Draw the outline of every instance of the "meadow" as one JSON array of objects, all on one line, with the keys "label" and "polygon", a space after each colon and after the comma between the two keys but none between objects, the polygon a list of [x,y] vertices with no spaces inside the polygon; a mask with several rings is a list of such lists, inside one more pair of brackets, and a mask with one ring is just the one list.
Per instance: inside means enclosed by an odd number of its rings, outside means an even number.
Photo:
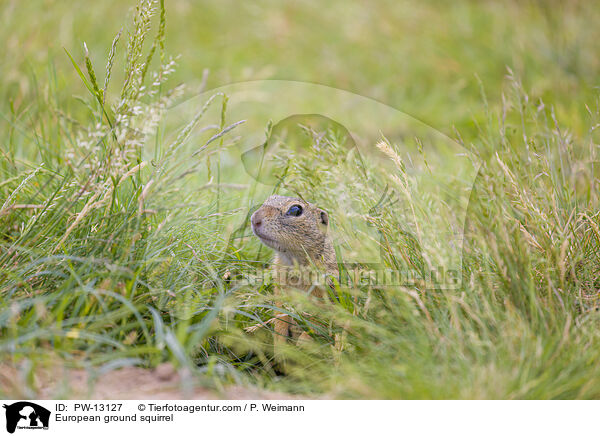
[{"label": "meadow", "polygon": [[[598,294],[600,287],[599,135],[600,115],[598,38],[600,13],[594,2],[515,1],[343,2],[270,2],[106,1],[93,3],[7,0],[0,5],[3,58],[0,67],[0,390],[2,397],[74,396],[68,376],[56,375],[52,391],[40,385],[39,374],[70,367],[90,374],[89,396],[94,396],[94,379],[121,368],[153,369],[170,362],[178,373],[183,396],[193,385],[220,394],[233,386],[312,398],[427,399],[564,399],[600,397],[600,318]],[[248,217],[271,192],[302,197],[328,210],[339,261],[362,270],[404,271],[411,279],[389,284],[350,272],[331,291],[331,304],[323,305],[293,291],[284,297],[286,309],[315,340],[306,347],[285,347],[286,366],[274,359],[269,320],[274,314],[273,283],[263,276],[273,254],[251,234]],[[430,271],[450,272],[444,281]],[[341,350],[333,345],[335,336],[343,338]]]}]

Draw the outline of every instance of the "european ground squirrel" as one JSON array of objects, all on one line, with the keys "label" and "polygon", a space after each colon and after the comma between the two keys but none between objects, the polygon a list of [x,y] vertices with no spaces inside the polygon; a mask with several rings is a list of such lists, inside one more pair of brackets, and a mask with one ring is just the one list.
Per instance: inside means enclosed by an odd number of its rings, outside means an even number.
[{"label": "european ground squirrel", "polygon": [[[275,258],[273,264],[273,270],[276,281],[275,292],[278,296],[282,291],[282,287],[289,286],[305,291],[319,298],[325,297],[327,293],[323,286],[332,282],[314,284],[312,271],[320,270],[327,276],[338,277],[338,266],[332,241],[328,234],[329,220],[327,212],[299,198],[271,195],[251,217],[252,230],[262,243],[275,250]],[[311,340],[306,332],[298,333],[298,328],[289,315],[281,314],[274,318],[275,344],[285,342],[290,336],[299,342]],[[280,301],[275,304],[281,306]]]}]

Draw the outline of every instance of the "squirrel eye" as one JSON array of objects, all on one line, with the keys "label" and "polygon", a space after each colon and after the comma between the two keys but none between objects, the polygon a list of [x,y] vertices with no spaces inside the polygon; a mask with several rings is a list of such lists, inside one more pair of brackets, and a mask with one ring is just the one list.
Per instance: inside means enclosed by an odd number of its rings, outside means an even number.
[{"label": "squirrel eye", "polygon": [[287,215],[295,216],[296,217],[301,215],[303,211],[302,207],[299,205],[294,205],[290,207],[286,214]]}]

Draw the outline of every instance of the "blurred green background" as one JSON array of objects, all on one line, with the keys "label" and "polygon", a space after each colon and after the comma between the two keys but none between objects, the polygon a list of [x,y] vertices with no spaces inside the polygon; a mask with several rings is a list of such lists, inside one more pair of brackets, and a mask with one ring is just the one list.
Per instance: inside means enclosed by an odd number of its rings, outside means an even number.
[{"label": "blurred green background", "polygon": [[[584,103],[591,103],[590,93],[596,84],[600,68],[600,57],[596,55],[600,14],[597,2],[573,1],[448,2],[438,1],[421,2],[389,1],[352,2],[335,1],[324,4],[312,1],[282,2],[190,1],[167,1],[167,53],[180,56],[174,80],[194,89],[200,85],[205,67],[209,69],[208,88],[239,81],[270,78],[313,82],[340,88],[379,100],[416,117],[446,133],[451,133],[453,124],[465,135],[477,132],[472,123],[478,116],[481,104],[480,79],[491,105],[499,105],[503,80],[509,66],[523,82],[531,97],[555,105],[559,118],[568,119],[574,129],[583,128]],[[39,90],[36,85],[49,81],[49,66],[55,68],[60,100],[68,104],[74,94],[85,92],[63,49],[67,49],[80,62],[82,58],[82,42],[86,42],[94,65],[104,65],[113,36],[131,20],[133,2],[108,0],[98,1],[3,0],[0,5],[2,50],[0,94],[3,108],[11,100],[16,107],[28,104]],[[115,83],[121,83],[116,70]]]}]

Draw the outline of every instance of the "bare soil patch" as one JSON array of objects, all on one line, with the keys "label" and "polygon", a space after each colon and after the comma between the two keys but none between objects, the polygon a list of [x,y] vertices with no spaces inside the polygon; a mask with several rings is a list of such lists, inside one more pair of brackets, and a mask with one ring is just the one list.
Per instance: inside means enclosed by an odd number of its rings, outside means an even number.
[{"label": "bare soil patch", "polygon": [[102,374],[94,374],[92,370],[59,368],[37,370],[33,375],[33,380],[27,382],[25,372],[9,365],[0,364],[0,391],[5,398],[17,398],[54,399],[58,398],[73,399],[144,399],[167,400],[186,399],[190,400],[211,399],[230,399],[234,400],[253,399],[276,400],[298,398],[284,393],[266,391],[246,386],[232,386],[217,390],[201,386],[175,369],[169,362],[152,369],[130,367],[113,370]]}]

